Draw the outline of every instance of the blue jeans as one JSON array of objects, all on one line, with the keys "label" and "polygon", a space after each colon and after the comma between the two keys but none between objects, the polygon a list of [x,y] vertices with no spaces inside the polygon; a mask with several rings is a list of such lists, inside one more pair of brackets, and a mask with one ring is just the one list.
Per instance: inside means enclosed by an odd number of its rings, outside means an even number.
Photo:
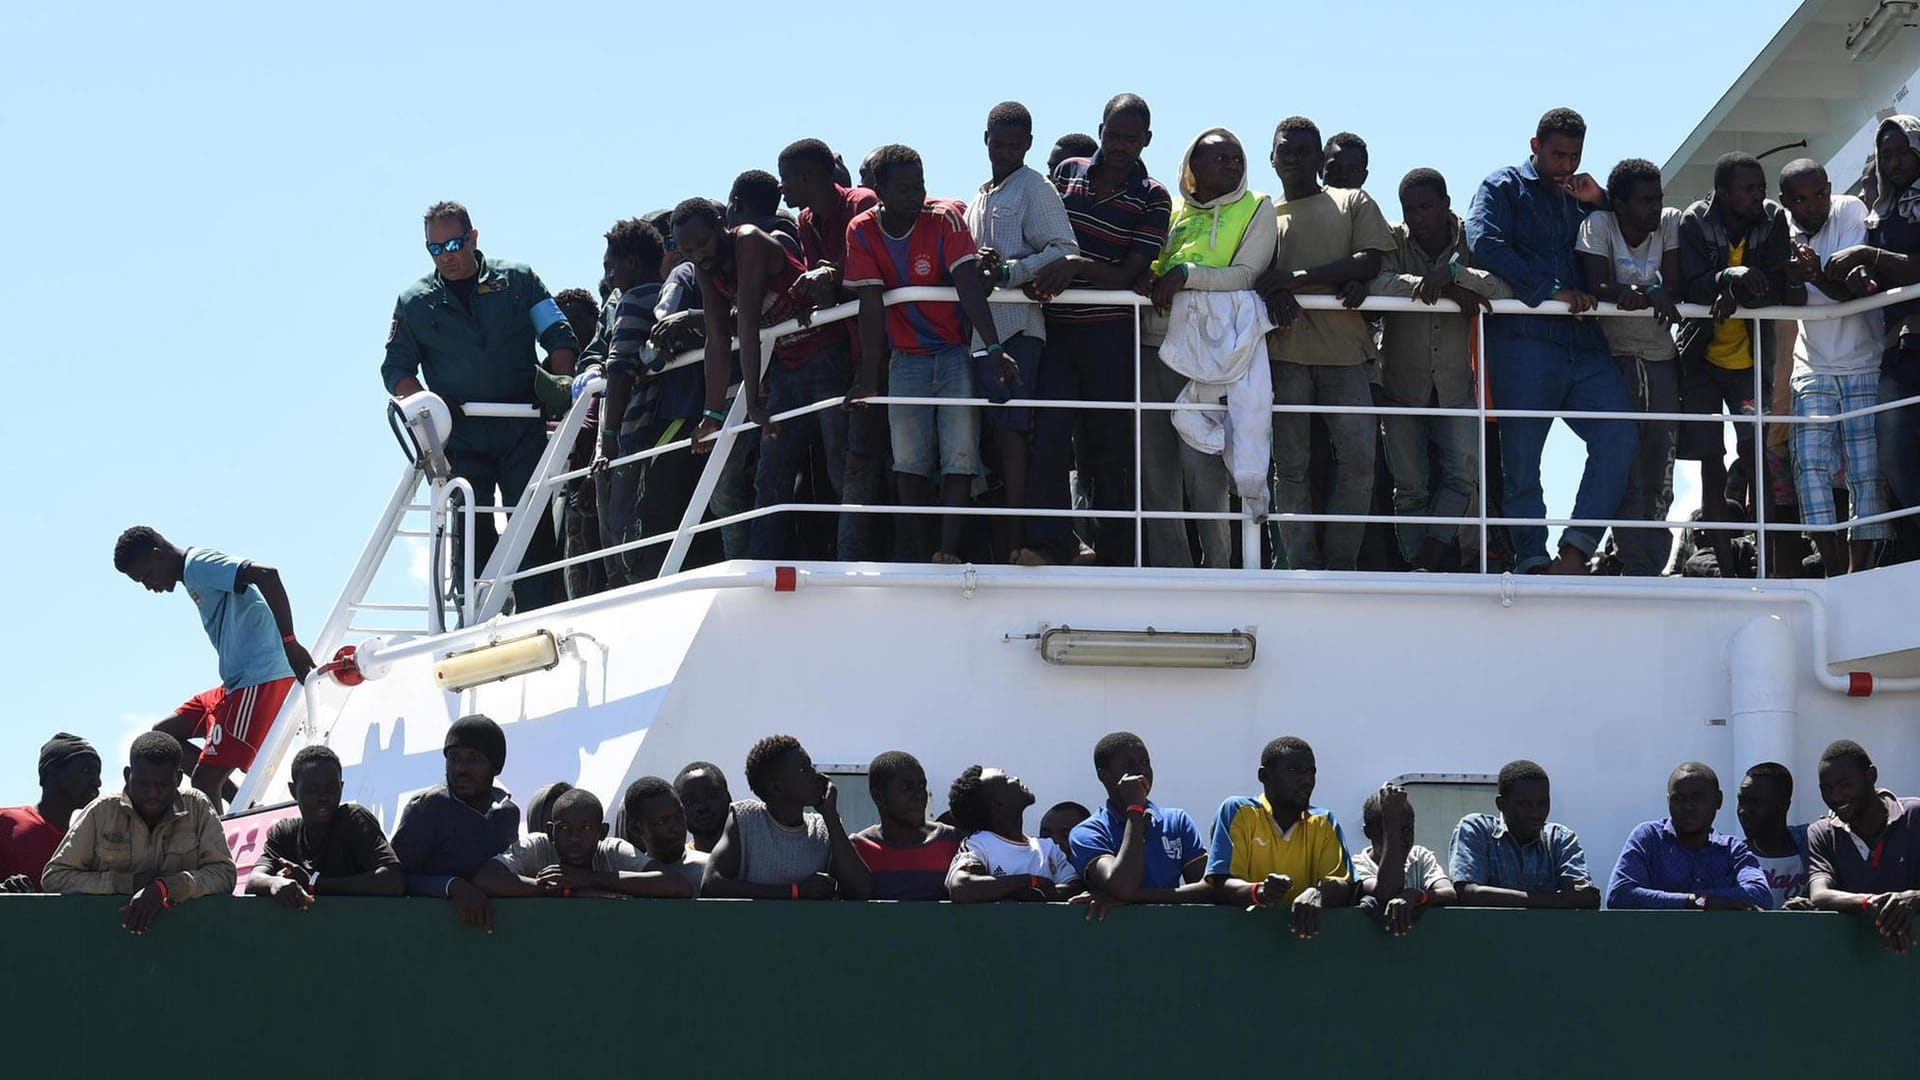
[{"label": "blue jeans", "polygon": [[[1632,406],[1611,353],[1575,340],[1569,344],[1520,337],[1489,328],[1487,354],[1492,404],[1501,409],[1631,412]],[[1587,459],[1571,515],[1575,519],[1615,517],[1624,498],[1637,444],[1635,422],[1626,420],[1568,420],[1564,422],[1587,446]],[[1499,425],[1504,492],[1503,513],[1518,518],[1546,517],[1540,462],[1553,420],[1529,418],[1500,418]],[[1517,571],[1527,572],[1549,561],[1546,527],[1534,525],[1510,525]],[[1590,557],[1605,531],[1603,526],[1576,526],[1566,529],[1560,541]]]},{"label": "blue jeans", "polygon": [[[894,460],[894,471],[936,480],[943,475],[979,475],[982,471],[979,449],[980,421],[978,406],[889,405],[887,409]],[[894,352],[889,361],[888,392],[891,396],[910,397],[973,398],[972,361],[969,348],[959,344],[925,356]]]},{"label": "blue jeans", "polygon": [[[808,469],[812,448],[817,444],[827,464],[828,475],[837,500],[843,485],[847,440],[848,414],[843,408],[835,407],[777,423],[778,435],[762,437],[755,479],[755,506],[764,507],[793,501],[798,478]],[[776,360],[767,373],[767,408],[773,415],[845,393],[850,383],[849,351],[844,345],[823,348],[801,366],[794,369]],[[748,555],[752,559],[775,559],[790,556],[794,524],[786,514],[753,519]]]}]

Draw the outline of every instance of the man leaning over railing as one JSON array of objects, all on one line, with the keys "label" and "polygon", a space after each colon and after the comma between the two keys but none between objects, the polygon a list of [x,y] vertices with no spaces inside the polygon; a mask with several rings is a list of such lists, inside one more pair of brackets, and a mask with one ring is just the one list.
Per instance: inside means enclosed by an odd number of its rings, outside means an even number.
[{"label": "man leaning over railing", "polygon": [[[1472,408],[1477,401],[1471,344],[1473,310],[1486,308],[1489,299],[1511,298],[1512,292],[1501,279],[1472,265],[1462,222],[1452,210],[1444,176],[1431,168],[1410,171],[1398,185],[1403,221],[1391,229],[1396,248],[1386,254],[1370,291],[1385,296],[1411,296],[1429,305],[1444,298],[1460,306],[1461,313],[1394,313],[1383,316],[1382,375],[1387,404],[1402,407]],[[1385,416],[1385,446],[1393,484],[1393,502],[1396,515],[1458,517],[1467,513],[1476,490],[1479,438],[1475,416]],[[1401,554],[1415,570],[1436,570],[1459,529],[1452,525],[1402,525],[1396,527]],[[1429,448],[1438,452],[1438,477],[1430,469]]]},{"label": "man leaning over railing", "polygon": [[[1778,348],[1774,366],[1771,412],[1804,417],[1852,413],[1872,407],[1877,396],[1883,318],[1875,311],[1787,325],[1796,330],[1791,348]],[[1873,517],[1886,510],[1886,486],[1875,447],[1875,415],[1862,413],[1834,423],[1796,425],[1769,429],[1769,446],[1790,441],[1800,521],[1808,525],[1833,525],[1837,520],[1834,492],[1841,483],[1838,466],[1843,461],[1851,517]],[[1784,165],[1779,176],[1780,198],[1792,224],[1788,279],[1807,286],[1807,305],[1817,307],[1852,299],[1844,283],[1826,274],[1825,261],[1843,249],[1865,243],[1868,207],[1852,195],[1835,195],[1824,167],[1805,157]],[[1850,539],[1835,531],[1812,532],[1826,577],[1869,568],[1875,563],[1875,548],[1893,535],[1893,523],[1882,521],[1854,527]]]},{"label": "man leaning over railing", "polygon": [[[1151,307],[1142,313],[1142,394],[1149,401],[1226,402],[1235,419],[1215,413],[1153,411],[1141,415],[1142,498],[1148,510],[1227,512],[1234,481],[1229,464],[1237,459],[1250,489],[1242,495],[1265,500],[1272,425],[1270,367],[1263,336],[1269,322],[1253,283],[1272,264],[1277,228],[1271,197],[1247,187],[1247,156],[1241,140],[1226,127],[1204,130],[1190,145],[1176,176],[1179,190],[1160,257],[1152,264]],[[1186,520],[1155,519],[1145,524],[1147,566],[1194,567]],[[1215,569],[1231,566],[1232,531],[1228,520],[1216,519],[1196,522],[1204,564]]]},{"label": "man leaning over railing", "polygon": [[[618,221],[607,234],[603,268],[618,298],[606,331],[606,391],[599,422],[600,460],[609,461],[653,446],[646,438],[677,437],[680,427],[673,424],[671,434],[647,431],[659,396],[656,388],[640,385],[652,355],[647,338],[654,324],[654,311],[663,287],[664,240],[652,224],[637,218]],[[650,462],[636,461],[604,470],[595,476],[601,543],[609,548],[635,538],[642,479],[650,477]],[[639,551],[628,551],[607,556],[605,570],[609,587],[617,588],[638,580]]]},{"label": "man leaning over railing", "polygon": [[[1870,207],[1868,244],[1839,251],[1827,264],[1828,276],[1844,283],[1851,294],[1860,297],[1882,289],[1920,282],[1920,117],[1902,114],[1883,120],[1876,136],[1875,153],[1863,197]],[[1891,510],[1920,506],[1920,407],[1909,406],[1876,413],[1876,448],[1888,489]],[[1885,334],[1877,396],[1881,405],[1920,395],[1920,301],[1909,301],[1884,308]],[[1894,559],[1920,558],[1920,531],[1911,517],[1897,521]]]},{"label": "man leaning over railing", "polygon": [[[1468,247],[1477,263],[1506,281],[1518,298],[1532,307],[1550,299],[1567,303],[1576,316],[1595,307],[1595,298],[1584,289],[1574,255],[1578,231],[1588,212],[1604,203],[1605,193],[1590,175],[1578,172],[1586,130],[1583,118],[1571,109],[1555,108],[1540,118],[1527,162],[1498,170],[1484,181],[1474,197],[1467,222]],[[1486,320],[1486,362],[1492,403],[1502,409],[1630,412],[1631,403],[1595,319],[1500,315]],[[1621,504],[1636,443],[1636,431],[1629,421],[1570,419],[1567,424],[1587,445],[1587,460],[1571,517],[1586,520],[1611,517]],[[1507,416],[1499,421],[1505,512],[1513,517],[1538,519],[1546,516],[1540,464],[1552,419]],[[1582,574],[1605,529],[1592,526],[1569,526],[1562,534],[1557,558],[1549,562],[1544,525],[1511,525],[1517,571]]]},{"label": "man leaning over railing", "polygon": [[[1731,416],[1751,415],[1763,399],[1755,400],[1754,364],[1771,364],[1776,343],[1773,333],[1762,334],[1756,349],[1747,320],[1735,317],[1737,308],[1805,304],[1805,287],[1788,281],[1788,223],[1781,207],[1768,198],[1765,169],[1752,156],[1736,152],[1723,155],[1714,164],[1714,193],[1687,208],[1680,227],[1682,287],[1686,301],[1710,306],[1713,318],[1688,320],[1679,331],[1682,412],[1712,415],[1724,407]],[[1707,521],[1725,519],[1719,511],[1728,488],[1723,427],[1717,424],[1685,423],[1678,438],[1678,459],[1700,461],[1702,499]],[[1750,423],[1734,423],[1741,481],[1752,500],[1736,496],[1733,501],[1748,507],[1766,497]],[[1730,564],[1725,534],[1715,534],[1715,548],[1725,575]]]}]

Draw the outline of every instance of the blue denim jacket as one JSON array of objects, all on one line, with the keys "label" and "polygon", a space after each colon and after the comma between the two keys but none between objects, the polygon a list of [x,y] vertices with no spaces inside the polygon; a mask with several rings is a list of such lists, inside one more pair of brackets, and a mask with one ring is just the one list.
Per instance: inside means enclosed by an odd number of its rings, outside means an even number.
[{"label": "blue denim jacket", "polygon": [[[1557,288],[1586,288],[1575,255],[1575,245],[1588,208],[1558,188],[1542,181],[1531,158],[1520,165],[1504,167],[1486,178],[1475,193],[1466,223],[1467,245],[1475,265],[1496,275],[1510,286],[1515,297],[1531,307],[1551,298]],[[1567,345],[1606,347],[1596,319],[1575,320],[1560,316],[1498,316],[1487,319],[1488,337],[1519,337]]]}]

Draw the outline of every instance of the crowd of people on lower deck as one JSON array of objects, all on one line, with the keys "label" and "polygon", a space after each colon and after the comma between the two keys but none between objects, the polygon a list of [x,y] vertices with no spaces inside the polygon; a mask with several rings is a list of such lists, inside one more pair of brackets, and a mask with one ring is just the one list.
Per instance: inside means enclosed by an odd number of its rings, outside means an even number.
[{"label": "crowd of people on lower deck", "polygon": [[[608,390],[574,443],[574,468],[675,446],[569,483],[562,530],[537,529],[524,563],[534,567],[679,529],[735,390],[758,427],[737,434],[700,519],[795,503],[1004,509],[999,515],[774,512],[700,535],[686,565],[730,557],[1349,569],[1478,570],[1483,536],[1477,524],[1306,522],[1299,515],[1545,518],[1541,458],[1552,419],[1314,413],[1326,408],[1496,408],[1623,414],[1565,421],[1588,448],[1572,517],[1665,522],[1677,467],[1697,462],[1704,506],[1689,529],[1570,526],[1550,550],[1545,526],[1520,523],[1487,531],[1487,566],[1524,572],[1753,576],[1755,518],[1818,527],[1920,505],[1920,454],[1911,407],[1824,423],[1774,425],[1759,444],[1752,415],[1836,416],[1920,393],[1913,302],[1838,319],[1755,323],[1740,313],[1771,305],[1826,305],[1920,280],[1920,120],[1898,115],[1882,123],[1862,197],[1836,193],[1822,165],[1802,158],[1770,175],[1751,155],[1727,153],[1699,201],[1672,210],[1654,164],[1630,157],[1600,180],[1580,170],[1586,123],[1570,108],[1545,113],[1521,162],[1488,175],[1458,214],[1447,177],[1417,168],[1397,182],[1398,224],[1369,196],[1367,142],[1295,115],[1279,122],[1269,155],[1280,193],[1254,191],[1244,144],[1224,127],[1194,136],[1170,185],[1151,178],[1140,156],[1153,135],[1147,102],[1124,93],[1107,102],[1094,136],[1064,135],[1034,170],[1032,115],[1015,101],[993,107],[983,130],[987,178],[969,201],[928,197],[920,154],[900,143],[874,149],[854,177],[824,142],[803,138],[737,178],[725,202],[697,196],[608,230],[599,290],[549,292],[529,267],[481,255],[470,211],[446,201],[424,216],[433,269],[399,297],[381,374],[395,396],[430,388],[455,406],[452,470],[513,503],[531,476],[547,432],[539,422],[457,415],[469,401],[543,402],[557,416],[587,377],[604,374]],[[1768,535],[1770,573],[1829,575],[1912,557],[1920,546],[1903,519]],[[658,575],[665,543],[583,560],[515,586],[523,608]],[[1505,298],[1645,312],[1633,317],[1473,316]],[[1449,306],[1381,314],[1300,308],[1304,295],[1336,295],[1349,309],[1378,294]],[[1134,291],[1144,307],[1067,305],[1056,298],[1070,288]],[[1271,512],[1260,553],[1244,560],[1233,514]],[[952,286],[958,301],[882,305],[885,289]],[[1131,404],[1217,405],[1217,411],[1143,410],[1132,409],[1025,406],[1022,400]],[[855,301],[857,319],[814,325],[812,313]],[[762,353],[761,331],[793,318],[803,324]],[[843,395],[848,403],[773,422],[772,416]],[[1627,418],[1635,412],[1725,417],[1704,422]],[[1138,507],[1194,520],[1101,517]],[[1680,319],[1678,303],[1708,305],[1711,319]],[[666,370],[672,356],[700,349],[704,363]],[[987,303],[995,291],[1033,302]]]},{"label": "crowd of people on lower deck", "polygon": [[184,781],[182,745],[161,730],[133,742],[121,792],[100,796],[102,758],[86,740],[60,732],[40,752],[40,803],[0,810],[0,892],[127,895],[121,923],[134,934],[152,930],[176,904],[243,891],[298,910],[335,895],[444,898],[467,924],[493,929],[493,900],[506,897],[997,902],[1061,901],[1084,906],[1089,921],[1137,904],[1214,904],[1283,912],[1296,936],[1317,937],[1325,910],[1358,905],[1389,934],[1408,935],[1429,908],[1455,905],[1536,909],[1823,910],[1869,918],[1885,946],[1903,954],[1913,945],[1920,900],[1920,801],[1883,790],[1868,752],[1848,739],[1827,746],[1816,768],[1826,814],[1808,825],[1789,825],[1794,777],[1782,763],[1750,766],[1737,786],[1738,837],[1713,828],[1725,797],[1712,767],[1682,762],[1665,780],[1668,815],[1633,829],[1602,889],[1574,829],[1553,820],[1549,774],[1535,762],[1517,759],[1500,769],[1493,812],[1469,813],[1454,826],[1446,859],[1417,843],[1409,790],[1389,782],[1364,801],[1362,847],[1351,846],[1335,815],[1315,803],[1318,761],[1306,740],[1286,735],[1267,742],[1251,770],[1259,789],[1226,797],[1208,822],[1153,801],[1154,765],[1143,738],[1115,731],[1092,747],[1096,808],[1060,800],[1027,829],[1036,793],[1001,765],[971,764],[947,786],[945,813],[930,818],[930,778],[913,754],[893,749],[874,758],[865,777],[879,823],[849,834],[839,810],[839,790],[792,735],[763,737],[746,755],[743,774],[752,797],[735,799],[721,766],[692,761],[671,780],[650,775],[630,782],[612,815],[593,792],[557,782],[538,789],[524,811],[496,781],[507,763],[507,733],[485,715],[455,721],[444,739],[445,782],[412,797],[388,837],[373,812],[342,800],[342,762],[326,745],[306,746],[292,760],[288,789],[299,813],[271,826],[254,868],[242,884],[212,804]]}]

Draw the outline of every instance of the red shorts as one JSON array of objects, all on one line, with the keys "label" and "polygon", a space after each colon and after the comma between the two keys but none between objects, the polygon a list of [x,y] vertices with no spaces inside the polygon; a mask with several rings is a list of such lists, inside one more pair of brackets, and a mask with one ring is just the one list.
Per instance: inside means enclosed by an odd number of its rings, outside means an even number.
[{"label": "red shorts", "polygon": [[193,737],[205,741],[198,765],[246,770],[250,765],[297,680],[289,677],[228,692],[218,687],[195,696],[179,707],[175,714],[193,720]]}]

